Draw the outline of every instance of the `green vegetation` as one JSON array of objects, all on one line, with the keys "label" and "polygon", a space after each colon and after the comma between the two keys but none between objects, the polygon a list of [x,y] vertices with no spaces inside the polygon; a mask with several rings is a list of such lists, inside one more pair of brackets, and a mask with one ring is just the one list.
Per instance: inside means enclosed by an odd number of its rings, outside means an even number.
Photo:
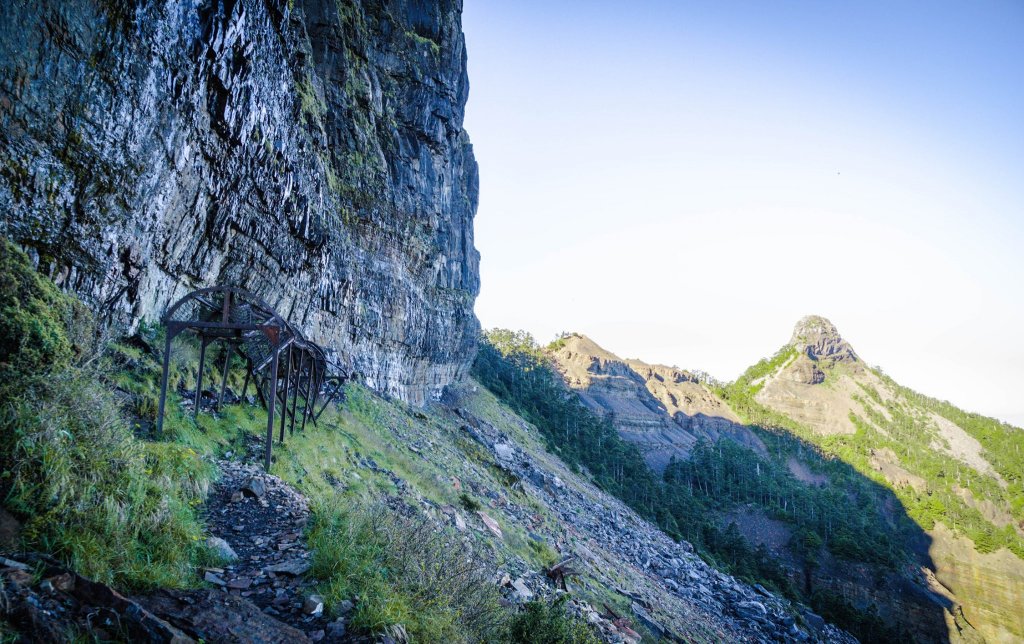
[{"label": "green vegetation", "polygon": [[660,484],[650,471],[635,447],[621,440],[611,423],[587,410],[575,396],[568,395],[559,375],[550,367],[546,355],[529,334],[502,330],[488,332],[479,349],[472,373],[487,388],[516,412],[540,429],[548,449],[578,471],[584,466],[593,480],[599,487],[621,498],[648,517],[659,507]]},{"label": "green vegetation", "polygon": [[[742,505],[750,504],[763,510],[770,516],[793,524],[813,543],[823,545],[833,554],[848,560],[878,564],[891,568],[909,558],[901,535],[909,533],[910,525],[897,525],[885,518],[880,503],[889,495],[840,461],[822,463],[832,484],[821,487],[805,485],[792,476],[781,459],[760,457],[750,450],[731,441],[720,441],[713,445],[701,441],[694,449],[689,460],[671,462],[665,473],[666,483],[677,489],[686,488],[688,492],[696,491],[708,509],[726,510]],[[779,439],[774,444],[776,453],[793,448]],[[817,558],[815,549],[806,549],[808,558]]]},{"label": "green vegetation", "polygon": [[391,625],[402,624],[415,641],[457,642],[495,640],[503,631],[508,614],[500,605],[498,590],[476,560],[467,556],[456,536],[439,530],[426,518],[406,518],[383,506],[353,510],[333,501],[315,508],[315,520],[307,541],[314,552],[313,575],[323,581],[321,588],[328,607],[355,596],[360,598],[352,619],[352,626],[371,632],[382,632]]},{"label": "green vegetation", "polygon": [[[596,485],[615,495],[674,538],[687,540],[712,564],[749,582],[761,584],[820,609],[839,606],[834,600],[827,607],[803,588],[795,586],[786,571],[765,548],[750,546],[733,523],[723,528],[714,519],[733,509],[750,506],[792,526],[792,548],[810,569],[817,567],[825,553],[851,561],[870,563],[892,570],[911,558],[908,541],[914,525],[901,517],[887,518],[882,506],[893,494],[840,460],[824,457],[817,448],[785,433],[752,428],[769,448],[765,457],[731,441],[697,444],[688,461],[672,461],[660,481],[648,469],[636,447],[620,439],[609,419],[596,415],[568,392],[544,351],[528,333],[496,330],[485,333],[472,374],[512,409],[538,427],[549,449],[573,468],[588,473]],[[759,380],[796,356],[794,349],[786,349],[757,365],[721,395],[743,411],[755,410],[762,421],[776,420],[769,410],[754,407],[753,396],[762,386]],[[812,465],[815,470],[828,476],[832,484],[826,487],[810,486],[795,479],[786,466],[786,458],[794,454]],[[879,624],[852,611],[832,611],[835,622],[857,635],[877,639]]]},{"label": "green vegetation", "polygon": [[0,396],[11,396],[38,381],[71,365],[73,360],[81,359],[91,352],[94,326],[84,306],[76,300],[65,296],[48,280],[37,273],[26,255],[6,240],[0,240]]},{"label": "green vegetation", "polygon": [[522,644],[596,644],[600,641],[585,623],[566,614],[565,605],[569,595],[562,595],[552,603],[533,601],[529,602],[524,606],[524,610],[513,618],[510,628],[511,641]]},{"label": "green vegetation", "polygon": [[428,46],[434,56],[440,55],[440,44],[436,41],[428,37],[423,36],[411,30],[406,30],[405,35],[415,42],[418,45]]},{"label": "green vegetation", "polygon": [[5,241],[0,248],[0,309],[0,349],[6,386],[0,390],[0,493],[5,507],[24,521],[23,546],[52,553],[85,575],[132,589],[160,586],[178,587],[197,583],[193,568],[209,558],[194,507],[202,501],[213,472],[187,446],[145,443],[134,437],[109,386],[108,373],[95,358],[90,335],[92,327],[83,307],[35,273],[25,255]]},{"label": "green vegetation", "polygon": [[[857,533],[839,535],[841,548],[849,551],[851,543],[861,542],[869,552],[904,551],[902,558],[909,558],[909,543],[884,539],[885,523],[879,519],[880,506],[891,492],[918,526],[929,531],[939,520],[956,533],[970,537],[979,552],[990,552],[1004,546],[1024,559],[1024,540],[1011,525],[995,526],[964,499],[966,493],[1009,510],[1017,521],[1024,519],[1024,433],[997,421],[962,411],[945,402],[937,401],[900,386],[881,373],[874,373],[897,395],[885,400],[874,387],[860,384],[865,396],[857,397],[867,411],[867,418],[850,415],[856,430],[855,434],[823,436],[781,414],[767,408],[753,399],[761,386],[759,382],[766,374],[774,373],[797,354],[789,344],[770,359],[759,362],[734,383],[715,392],[750,423],[775,430],[782,453],[791,453],[795,444],[780,437],[792,435],[820,450],[832,487],[857,491],[851,496],[875,508]],[[1006,483],[1005,489],[992,475],[985,475],[935,448],[940,442],[931,413],[960,425],[986,449],[984,455]],[[925,486],[893,485],[871,463],[872,457],[882,452],[895,455],[897,465],[923,480]],[[836,542],[822,531],[820,521],[815,528],[831,550]],[[872,561],[854,547],[851,552],[855,560]]]},{"label": "green vegetation", "polygon": [[[102,348],[94,340],[90,317],[83,307],[37,274],[25,255],[7,243],[0,250],[1,367],[6,385],[0,389],[0,493],[5,507],[23,521],[22,546],[55,555],[82,574],[128,590],[199,585],[196,567],[214,563],[198,513],[216,471],[206,458],[242,452],[265,431],[265,411],[248,405],[233,405],[195,417],[182,411],[178,390],[194,387],[198,376],[196,346],[185,336],[175,341],[164,435],[159,442],[146,440],[155,419],[161,365],[154,347],[162,345],[163,329],[144,325],[135,337]],[[483,509],[476,496],[451,484],[450,473],[413,452],[396,436],[429,430],[450,439],[454,458],[468,458],[509,495],[519,495],[454,423],[379,398],[360,385],[351,384],[344,403],[327,411],[318,424],[276,446],[273,470],[313,499],[313,515],[307,538],[314,555],[314,573],[329,604],[358,597],[351,626],[368,632],[387,633],[401,625],[415,641],[511,641],[514,612],[502,606],[487,565],[464,546],[463,536],[437,529],[432,521],[387,509],[379,499],[414,493],[438,504]],[[558,555],[545,543],[527,536],[518,526],[504,525],[505,546],[531,562],[551,563]],[[582,641],[588,627],[544,612],[552,637],[522,641]],[[204,379],[219,381],[220,358],[214,348]],[[244,373],[239,362],[229,372],[229,385],[238,392]]]}]

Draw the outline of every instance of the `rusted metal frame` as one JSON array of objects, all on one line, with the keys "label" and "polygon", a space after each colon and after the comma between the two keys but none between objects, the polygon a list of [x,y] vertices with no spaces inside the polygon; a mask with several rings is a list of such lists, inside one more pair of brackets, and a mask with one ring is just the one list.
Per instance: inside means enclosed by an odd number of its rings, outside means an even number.
[{"label": "rusted metal frame", "polygon": [[316,400],[316,396],[314,386],[318,380],[317,369],[317,364],[314,356],[310,356],[310,371],[309,376],[306,382],[307,386],[306,393],[304,400],[302,420],[300,431],[304,433],[306,423],[310,416],[311,412],[310,410],[315,408]]},{"label": "rusted metal frame", "polygon": [[163,422],[165,413],[167,389],[169,376],[169,363],[173,339],[178,333],[177,325],[168,323],[165,328],[165,343],[163,359],[161,385],[160,395],[158,407],[158,412],[156,432],[158,436],[162,436],[163,430]]},{"label": "rusted metal frame", "polygon": [[328,387],[327,392],[324,396],[324,401],[322,406],[318,412],[317,411],[314,417],[314,421],[318,420],[333,400],[344,384],[344,379],[336,376],[328,378]]},{"label": "rusted metal frame", "polygon": [[224,363],[221,376],[221,385],[216,408],[220,409],[223,405],[224,398],[227,388],[228,376],[230,364],[236,350],[236,344],[232,341],[224,341],[225,346]]},{"label": "rusted metal frame", "polygon": [[[232,287],[209,287],[193,291],[176,302],[165,314],[164,319],[171,319],[176,312],[186,301],[193,300],[209,305],[209,302],[202,296],[211,293],[223,293],[230,292],[236,296],[240,296],[252,305],[280,319],[272,307],[252,293],[240,288]],[[210,308],[218,308],[214,306]]]},{"label": "rusted metal frame", "polygon": [[[277,413],[281,414],[280,439],[284,441],[284,425],[291,419],[290,432],[294,433],[298,410],[298,398],[303,397],[302,430],[308,418],[312,418],[314,423],[339,392],[344,380],[327,376],[329,370],[321,347],[305,340],[300,331],[283,319],[267,304],[247,291],[231,287],[212,287],[191,292],[173,305],[164,317],[167,330],[157,428],[161,434],[166,405],[170,357],[175,337],[185,330],[191,330],[200,337],[201,347],[194,411],[197,415],[202,409],[202,384],[206,349],[217,340],[222,340],[226,346],[221,376],[220,391],[217,401],[218,407],[223,405],[231,362],[236,352],[245,359],[246,373],[241,399],[246,397],[249,381],[253,381],[258,395],[268,410],[267,437],[265,449],[265,466],[268,470],[272,461],[272,445]],[[258,332],[265,334],[271,345],[270,355],[257,366],[241,345]],[[174,315],[187,301],[198,305],[192,320],[174,320]],[[236,316],[251,320],[256,314],[264,318],[261,323],[231,322],[232,314],[240,310],[245,312]],[[329,383],[324,406],[320,411],[316,410],[325,383]],[[286,348],[287,353],[284,379],[280,372],[280,361]],[[221,301],[207,297],[211,294],[221,297]],[[284,392],[278,392],[283,380]],[[289,410],[289,394],[292,398]],[[276,409],[279,401],[282,409]]]},{"label": "rusted metal frame", "polygon": [[321,371],[318,356],[310,354],[309,375],[306,382],[306,393],[305,393],[301,426],[299,431],[304,432],[306,424],[315,408],[317,397],[317,390],[320,380]]},{"label": "rusted metal frame", "polygon": [[[255,371],[261,371],[269,365],[273,358],[273,355],[269,355],[262,363],[256,367]],[[277,345],[282,350],[290,346],[295,341],[295,337],[290,337],[285,340]]]},{"label": "rusted metal frame", "polygon": [[[327,374],[327,360],[322,349],[318,345],[315,348],[317,354],[312,368],[314,372],[313,382],[311,384],[313,398],[309,406],[308,416],[312,417],[314,425],[318,424],[315,414],[316,408],[321,392],[322,387]],[[304,429],[306,419],[304,416],[303,425]]]},{"label": "rusted metal frame", "polygon": [[[243,355],[246,365],[246,372],[242,391],[241,392],[240,400],[244,402],[248,386],[250,381],[251,375],[251,370],[253,366],[251,361]],[[240,355],[242,353],[239,351]]]}]

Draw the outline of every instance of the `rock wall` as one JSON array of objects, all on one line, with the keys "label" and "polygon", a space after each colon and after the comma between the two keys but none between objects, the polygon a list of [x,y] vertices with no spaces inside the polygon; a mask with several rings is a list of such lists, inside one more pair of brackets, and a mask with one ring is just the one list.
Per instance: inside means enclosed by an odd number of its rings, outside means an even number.
[{"label": "rock wall", "polygon": [[417,404],[436,394],[467,369],[475,350],[478,323],[471,309],[480,284],[472,230],[478,191],[477,166],[462,121],[468,89],[460,0],[40,0],[2,2],[0,17],[0,232],[26,248],[58,285],[77,293],[122,330],[161,316],[167,305],[193,288],[225,283],[254,290],[313,339],[333,348],[373,388]]}]

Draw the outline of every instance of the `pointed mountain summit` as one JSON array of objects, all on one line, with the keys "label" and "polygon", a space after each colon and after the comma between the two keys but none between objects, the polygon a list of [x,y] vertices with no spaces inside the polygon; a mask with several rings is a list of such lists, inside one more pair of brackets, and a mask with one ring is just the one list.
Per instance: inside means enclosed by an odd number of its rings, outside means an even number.
[{"label": "pointed mountain summit", "polygon": [[790,344],[800,352],[815,360],[826,358],[833,361],[850,362],[857,362],[859,359],[851,345],[842,338],[834,324],[826,318],[815,315],[810,315],[803,318],[795,325]]}]

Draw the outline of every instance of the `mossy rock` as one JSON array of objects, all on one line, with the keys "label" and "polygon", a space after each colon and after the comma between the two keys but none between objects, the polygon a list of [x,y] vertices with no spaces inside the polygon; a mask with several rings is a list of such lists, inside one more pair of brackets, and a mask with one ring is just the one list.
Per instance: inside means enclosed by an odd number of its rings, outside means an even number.
[{"label": "mossy rock", "polygon": [[94,325],[88,311],[80,302],[64,294],[50,282],[37,273],[27,255],[8,240],[0,240],[0,399],[23,388],[28,381],[64,368],[86,351],[87,340],[93,336]]}]

